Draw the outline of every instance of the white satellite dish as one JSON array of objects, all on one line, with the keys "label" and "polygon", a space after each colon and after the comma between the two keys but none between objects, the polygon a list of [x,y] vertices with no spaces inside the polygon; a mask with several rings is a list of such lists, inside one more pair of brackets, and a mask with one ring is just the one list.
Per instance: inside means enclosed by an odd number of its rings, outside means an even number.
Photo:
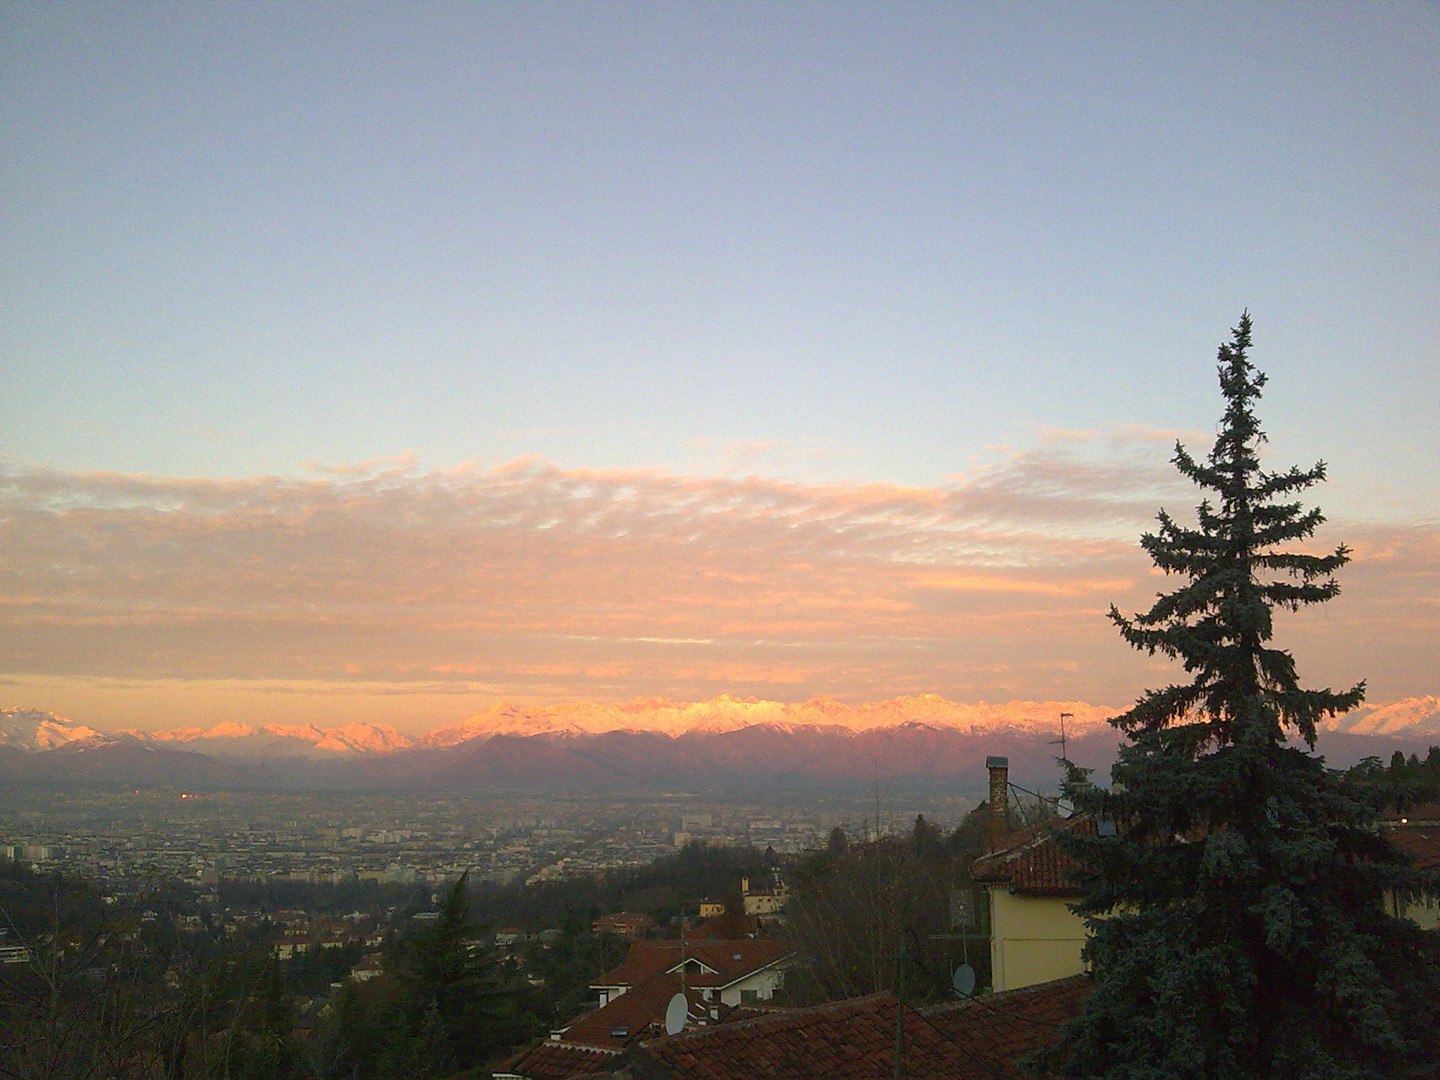
[{"label": "white satellite dish", "polygon": [[958,996],[965,997],[970,997],[974,993],[976,979],[973,967],[966,962],[954,970],[952,985]]},{"label": "white satellite dish", "polygon": [[688,1012],[687,1000],[684,994],[676,993],[670,1000],[667,1006],[665,1014],[665,1028],[667,1035],[674,1035],[682,1032],[686,1024]]}]

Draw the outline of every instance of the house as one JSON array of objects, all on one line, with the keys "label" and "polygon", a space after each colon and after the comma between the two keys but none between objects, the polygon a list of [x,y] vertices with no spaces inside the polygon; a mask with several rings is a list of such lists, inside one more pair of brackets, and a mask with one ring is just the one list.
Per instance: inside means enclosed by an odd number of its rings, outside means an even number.
[{"label": "house", "polygon": [[787,1009],[642,1041],[622,1053],[598,1080],[878,1080],[901,1074],[911,1080],[1019,1080],[1032,1076],[1021,1063],[1053,1042],[1060,1024],[1077,1014],[1089,989],[1089,979],[1083,976],[922,1009],[901,1004],[892,994],[884,993],[802,1009]]},{"label": "house", "polygon": [[1056,841],[1057,832],[1074,830],[1094,835],[1094,820],[1082,815],[1007,836],[1008,758],[986,758],[990,775],[990,851],[971,864],[972,879],[986,888],[990,907],[992,990],[999,992],[1076,975],[1086,970],[1081,954],[1087,937],[1084,921],[1069,908],[1083,894],[1071,878],[1078,865]]},{"label": "house", "polygon": [[[1412,859],[1416,867],[1427,870],[1440,869],[1440,805],[1426,804],[1408,809],[1405,816],[1389,818],[1381,823],[1384,834],[1393,845]],[[1384,903],[1386,912],[1398,918],[1405,918],[1428,930],[1440,929],[1440,907],[1435,896],[1429,895],[1410,899],[1387,892]]]},{"label": "house", "polygon": [[788,895],[787,886],[779,874],[771,872],[772,881],[769,887],[757,883],[753,885],[749,877],[742,878],[741,889],[745,915],[761,917],[778,915],[783,909]]},{"label": "house", "polygon": [[[683,990],[679,974],[662,973],[641,985],[573,1019],[551,1032],[548,1038],[508,1059],[491,1075],[497,1080],[562,1080],[609,1069],[630,1046],[665,1034],[665,1017],[670,1001]],[[687,1026],[716,1021],[698,990],[685,989]]]},{"label": "house", "polygon": [[623,963],[591,984],[598,997],[597,1007],[552,1030],[548,1038],[510,1058],[492,1075],[498,1080],[559,1080],[609,1069],[629,1047],[664,1035],[666,1012],[675,996],[683,994],[686,1005],[684,1023],[687,1028],[719,1024],[737,1015],[752,1015],[757,1004],[769,1000],[780,986],[790,949],[778,939],[715,939],[690,941],[633,941]]},{"label": "house", "polygon": [[745,939],[713,939],[689,941],[637,941],[632,943],[625,959],[619,967],[599,977],[591,986],[598,992],[601,1006],[662,974],[684,975],[687,986],[700,992],[701,1000],[729,1005],[749,1004],[770,999],[783,982],[783,966],[790,953],[787,943],[775,938],[749,938]]},{"label": "house", "polygon": [[[1002,991],[1077,974],[1087,969],[1081,955],[1087,936],[1084,920],[1069,908],[1084,892],[1074,884],[1078,863],[1063,850],[1056,837],[1064,833],[1096,836],[1096,819],[1082,814],[1019,833],[1005,832],[1008,759],[992,757],[986,760],[990,771],[991,851],[972,863],[972,879],[986,888],[990,902],[992,989]],[[1380,823],[1385,836],[1422,869],[1440,868],[1440,806],[1414,807],[1405,818],[1394,818]],[[1440,907],[1435,896],[1408,898],[1387,892],[1384,900],[1385,910],[1395,917],[1406,918],[1425,929],[1440,929]]]},{"label": "house", "polygon": [[286,937],[273,946],[273,955],[280,960],[290,960],[297,956],[309,953],[316,944],[314,939],[308,935],[291,933],[287,933]]},{"label": "house", "polygon": [[653,932],[658,928],[655,919],[646,913],[617,912],[603,915],[596,919],[591,926],[595,933],[613,933],[632,940]]}]

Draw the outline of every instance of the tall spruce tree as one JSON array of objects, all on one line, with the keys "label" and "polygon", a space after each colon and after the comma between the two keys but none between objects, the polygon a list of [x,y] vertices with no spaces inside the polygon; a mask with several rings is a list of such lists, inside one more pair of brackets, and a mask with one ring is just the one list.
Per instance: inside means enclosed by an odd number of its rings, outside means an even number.
[{"label": "tall spruce tree", "polygon": [[1253,410],[1267,379],[1250,364],[1251,323],[1247,312],[1219,353],[1219,377],[1226,408],[1214,447],[1203,463],[1177,444],[1174,465],[1207,493],[1192,527],[1160,511],[1158,530],[1141,539],[1157,568],[1188,580],[1140,615],[1109,614],[1132,647],[1180,661],[1190,681],[1148,692],[1114,722],[1126,735],[1109,790],[1076,795],[1087,809],[1118,827],[1066,841],[1082,863],[1094,990],[1082,1015],[1066,1026],[1049,1067],[1073,1078],[1270,1078],[1434,1076],[1440,1056],[1440,961],[1434,935],[1386,914],[1384,898],[1436,889],[1440,880],[1411,866],[1381,835],[1369,806],[1313,753],[1317,722],[1359,704],[1364,684],[1342,692],[1302,689],[1291,653],[1271,646],[1274,612],[1329,601],[1339,590],[1332,574],[1349,560],[1345,546],[1317,556],[1283,548],[1311,537],[1324,518],[1292,497],[1325,477],[1325,465],[1274,473],[1262,469],[1258,450],[1265,438]]}]

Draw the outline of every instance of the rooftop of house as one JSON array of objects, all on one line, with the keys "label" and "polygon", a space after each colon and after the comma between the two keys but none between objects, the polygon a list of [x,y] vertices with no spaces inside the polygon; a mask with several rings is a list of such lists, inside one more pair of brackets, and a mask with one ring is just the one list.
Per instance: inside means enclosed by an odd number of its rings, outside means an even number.
[{"label": "rooftop of house", "polygon": [[1394,846],[1412,858],[1418,868],[1429,870],[1440,868],[1440,826],[1402,826],[1385,830],[1386,837]]},{"label": "rooftop of house", "polygon": [[1041,895],[1067,896],[1078,895],[1082,892],[1074,882],[1080,864],[1062,849],[1055,836],[1061,832],[1073,832],[1078,835],[1094,836],[1096,832],[1095,820],[1087,815],[1079,815],[1010,835],[996,850],[977,858],[971,866],[972,877],[978,884],[1005,885],[1013,892]]},{"label": "rooftop of house", "polygon": [[646,1041],[617,1058],[605,1077],[616,1080],[883,1080],[895,1072],[897,1012],[901,1021],[903,1073],[911,1080],[1015,1080],[1028,1076],[1020,1062],[1052,1042],[1062,1022],[1077,1013],[1091,984],[1085,975],[923,1010],[901,1005],[892,994],[884,993],[700,1029]]},{"label": "rooftop of house", "polygon": [[644,913],[618,912],[600,916],[593,924],[593,929],[597,932],[611,932],[633,937],[639,934],[654,930],[657,924],[653,917]]},{"label": "rooftop of house", "polygon": [[[540,1043],[512,1056],[495,1074],[499,1076],[522,1076],[542,1080],[557,1080],[599,1072],[609,1067],[624,1049],[665,1035],[665,1013],[672,998],[683,989],[679,974],[662,973],[602,1006],[581,1014]],[[727,1007],[718,1002],[705,1000],[698,989],[686,986],[687,1025],[720,1024],[732,1018],[750,1018],[762,1011],[752,1006]]]},{"label": "rooftop of house", "polygon": [[660,974],[679,967],[683,956],[686,961],[689,986],[723,987],[777,962],[791,952],[786,942],[773,938],[743,938],[739,939],[710,939],[686,941],[683,947],[680,941],[637,941],[632,943],[625,959],[618,967],[592,981],[594,988],[639,986]]},{"label": "rooftop of house", "polygon": [[712,916],[701,921],[687,933],[687,940],[754,938],[760,931],[760,919],[756,916],[726,912],[720,915]]},{"label": "rooftop of house", "polygon": [[[1064,851],[1056,839],[1058,833],[1068,831],[1087,836],[1096,836],[1096,822],[1089,814],[1077,816],[1010,834],[995,851],[981,856],[972,863],[972,877],[979,884],[1008,886],[1011,892],[1035,895],[1076,896],[1083,892],[1075,883],[1075,874],[1080,868],[1078,861]],[[1385,836],[1399,849],[1412,857],[1421,869],[1440,869],[1440,803],[1411,808],[1404,817],[1394,816],[1382,821]]]},{"label": "rooftop of house", "polygon": [[[660,974],[600,1007],[575,1018],[564,1028],[560,1041],[618,1050],[639,1040],[663,1035],[665,1013],[671,999],[682,990],[682,980],[678,974]],[[684,987],[688,1003],[687,1018],[692,1021],[708,1020],[705,1003],[699,990],[688,985]]]},{"label": "rooftop of house", "polygon": [[574,1077],[602,1072],[614,1064],[619,1056],[619,1050],[587,1047],[546,1041],[515,1055],[496,1068],[492,1075],[496,1077],[524,1077],[530,1080],[569,1080]]},{"label": "rooftop of house", "polygon": [[787,944],[777,939],[688,940],[683,947],[687,968],[683,981],[679,971],[683,945],[678,941],[639,941],[632,943],[623,964],[591,983],[597,988],[627,988],[602,1006],[581,1014],[551,1033],[551,1037],[511,1057],[494,1075],[531,1077],[535,1080],[558,1080],[604,1070],[625,1048],[665,1035],[664,1022],[668,1004],[683,988],[687,1001],[687,1024],[715,1024],[735,1016],[753,1016],[755,1008],[732,1008],[705,996],[706,991],[724,987],[780,962],[789,952]]}]

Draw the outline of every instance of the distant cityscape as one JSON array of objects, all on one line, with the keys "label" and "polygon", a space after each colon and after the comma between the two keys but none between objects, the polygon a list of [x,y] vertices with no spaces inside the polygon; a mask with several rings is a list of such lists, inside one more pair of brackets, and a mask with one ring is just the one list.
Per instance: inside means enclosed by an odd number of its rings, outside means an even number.
[{"label": "distant cityscape", "polygon": [[787,854],[817,848],[837,825],[856,838],[904,830],[921,814],[944,827],[953,827],[974,803],[959,797],[913,801],[904,808],[862,800],[803,806],[792,802],[702,802],[680,796],[648,800],[485,798],[456,796],[194,793],[155,789],[126,792],[10,793],[0,801],[0,855],[105,880],[163,877],[205,886],[236,880],[339,884],[352,881],[439,886],[468,871],[472,881],[505,884],[551,880],[648,863],[693,841],[718,845],[748,845]]}]

